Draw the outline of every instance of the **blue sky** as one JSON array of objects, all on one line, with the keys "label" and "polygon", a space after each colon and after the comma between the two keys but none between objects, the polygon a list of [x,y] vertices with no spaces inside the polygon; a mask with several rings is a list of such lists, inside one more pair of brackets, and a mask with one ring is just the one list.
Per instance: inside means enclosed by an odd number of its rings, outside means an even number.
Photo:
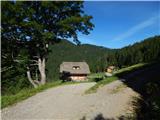
[{"label": "blue sky", "polygon": [[100,2],[96,1],[85,1],[84,4],[84,10],[86,14],[94,16],[93,17],[92,22],[94,23],[95,27],[93,31],[88,35],[85,35],[79,34],[79,39],[83,45],[83,43],[85,43],[92,44],[100,46],[104,46],[110,48],[120,48],[133,43],[138,42],[148,37],[149,37],[160,34],[160,2],[139,2],[141,1],[135,2],[126,2],[128,1],[122,2],[117,2],[111,1],[113,2],[103,1]]}]

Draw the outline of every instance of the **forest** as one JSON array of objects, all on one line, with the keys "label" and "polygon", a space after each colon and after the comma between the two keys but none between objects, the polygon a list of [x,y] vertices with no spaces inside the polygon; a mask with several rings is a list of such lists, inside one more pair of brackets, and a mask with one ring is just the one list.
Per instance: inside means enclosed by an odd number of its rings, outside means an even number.
[{"label": "forest", "polygon": [[[111,49],[100,46],[91,45],[87,44],[76,45],[73,43],[69,41],[65,40],[63,40],[58,43],[49,46],[49,53],[47,57],[46,66],[47,83],[48,82],[53,82],[59,80],[59,68],[60,64],[64,61],[86,61],[89,65],[90,69],[92,73],[103,72],[104,72],[105,68],[110,65],[114,65],[119,68],[120,68],[132,65],[139,63],[147,63],[156,61],[156,62],[160,60],[160,36],[154,36],[141,41],[141,42],[121,48],[122,49]],[[7,66],[12,66],[14,67],[2,71],[2,95],[5,94],[14,94],[18,92],[19,90],[33,86],[30,83],[27,79],[25,63],[23,62],[19,63],[12,61],[10,61],[9,58],[4,59],[2,55],[2,68],[7,68]],[[8,44],[8,46],[12,44],[4,43],[4,42],[8,42],[2,40],[2,52],[8,55],[10,51],[7,51],[6,46]],[[25,53],[23,49],[20,49],[21,52],[23,56],[17,56],[25,58]],[[31,75],[36,77],[36,73]]]},{"label": "forest", "polygon": [[58,44],[49,47],[52,52],[49,53],[47,64],[47,70],[48,80],[54,80],[54,78],[58,78],[59,76],[59,65],[64,61],[86,61],[89,65],[90,69],[92,73],[100,72],[104,72],[105,68],[110,65],[114,65],[118,68],[120,68],[128,66],[139,63],[146,62],[159,61],[160,59],[160,36],[154,36],[156,37],[151,37],[141,41],[141,42],[133,44],[120,49],[111,49],[94,45],[84,44],[77,46],[70,42],[66,40],[65,40]]}]

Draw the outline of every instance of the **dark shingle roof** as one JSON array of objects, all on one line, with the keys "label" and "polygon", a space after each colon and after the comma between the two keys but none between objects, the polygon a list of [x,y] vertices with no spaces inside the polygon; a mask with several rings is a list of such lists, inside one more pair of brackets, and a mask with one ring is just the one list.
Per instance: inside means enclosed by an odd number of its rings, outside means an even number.
[{"label": "dark shingle roof", "polygon": [[[85,62],[63,62],[60,66],[60,70],[61,74],[63,72],[69,72],[71,74],[89,74],[90,72],[88,64]],[[79,69],[74,69],[77,68]]]}]

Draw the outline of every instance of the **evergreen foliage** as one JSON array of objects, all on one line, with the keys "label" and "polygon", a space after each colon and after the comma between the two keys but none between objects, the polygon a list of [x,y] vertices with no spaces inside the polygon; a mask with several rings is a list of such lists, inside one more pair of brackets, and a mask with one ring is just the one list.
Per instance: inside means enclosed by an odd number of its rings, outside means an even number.
[{"label": "evergreen foliage", "polygon": [[120,68],[143,62],[147,62],[158,61],[160,60],[160,36],[156,36],[143,40],[142,42],[136,43],[120,49],[110,49],[98,46],[86,44],[83,44],[78,46],[66,40],[64,40],[59,43],[49,47],[50,51],[48,58],[47,65],[47,75],[49,80],[51,81],[59,77],[59,65],[64,61],[86,61],[89,65],[90,69],[92,73],[100,72],[104,72],[105,68],[110,65],[114,65]]},{"label": "evergreen foliage", "polygon": [[[29,81],[36,87],[39,85],[46,83],[45,66],[45,60],[48,54],[48,44],[53,44],[59,41],[63,38],[73,38],[74,43],[81,44],[77,37],[78,32],[80,32],[87,35],[93,29],[94,25],[90,21],[92,17],[85,14],[83,10],[83,1],[40,1],[32,1],[28,2],[24,1],[3,1],[2,4],[2,64],[2,94],[7,91],[11,93],[15,93],[14,90],[9,90],[8,87],[16,85],[20,82],[20,84],[25,83],[20,81],[26,81],[26,71],[28,76]],[[16,90],[19,88],[17,86]],[[12,80],[14,83],[13,85]]]}]

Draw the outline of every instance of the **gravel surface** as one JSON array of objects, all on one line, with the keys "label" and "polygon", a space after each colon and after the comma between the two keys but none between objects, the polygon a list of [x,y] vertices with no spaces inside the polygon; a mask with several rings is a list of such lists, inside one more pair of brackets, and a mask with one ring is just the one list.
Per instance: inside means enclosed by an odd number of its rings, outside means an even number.
[{"label": "gravel surface", "polygon": [[37,94],[27,99],[12,106],[2,109],[2,120],[82,120],[80,119],[86,120],[90,120],[95,119],[98,115],[102,115],[105,118],[115,118],[115,119],[119,116],[131,111],[131,105],[129,104],[131,100],[132,96],[137,96],[137,93],[132,90],[132,89],[125,86],[122,82],[118,80],[98,89],[97,93],[89,94],[84,94],[85,91],[97,83],[91,82],[93,83],[84,83],[69,85],[61,86],[54,88],[49,89],[43,92]]}]

